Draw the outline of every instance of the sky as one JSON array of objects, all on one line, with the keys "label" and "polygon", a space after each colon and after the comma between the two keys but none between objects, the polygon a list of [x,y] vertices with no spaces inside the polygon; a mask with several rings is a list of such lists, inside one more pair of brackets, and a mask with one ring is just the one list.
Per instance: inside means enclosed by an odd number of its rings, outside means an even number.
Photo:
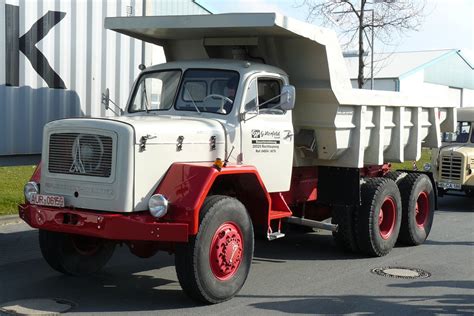
[{"label": "sky", "polygon": [[[474,0],[427,0],[427,15],[418,32],[414,31],[407,34],[391,47],[379,48],[383,51],[377,50],[377,43],[375,43],[375,52],[400,51],[413,51],[447,49],[460,49],[470,57],[469,59],[474,60]],[[213,13],[244,12],[275,12],[305,21],[307,8],[297,5],[303,1],[301,0],[197,0],[197,2]]]}]

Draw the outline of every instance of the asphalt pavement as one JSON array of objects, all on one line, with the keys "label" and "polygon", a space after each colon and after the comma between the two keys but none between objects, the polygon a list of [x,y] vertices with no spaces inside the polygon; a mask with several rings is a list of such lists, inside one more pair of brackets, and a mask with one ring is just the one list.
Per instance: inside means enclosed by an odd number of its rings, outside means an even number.
[{"label": "asphalt pavement", "polygon": [[[474,315],[474,200],[461,196],[446,196],[440,199],[440,209],[436,214],[431,235],[424,245],[416,247],[405,247],[397,245],[389,255],[381,258],[371,258],[345,253],[337,248],[329,232],[301,233],[288,234],[285,238],[273,241],[257,241],[252,268],[248,280],[238,295],[230,301],[220,304],[208,306],[196,304],[185,296],[178,283],[173,264],[173,256],[161,252],[149,259],[142,259],[132,256],[126,247],[118,248],[108,265],[101,272],[89,277],[78,278],[62,275],[52,270],[41,257],[37,240],[37,231],[30,229],[26,224],[0,223],[0,305],[14,300],[38,298],[59,298],[73,302],[74,306],[69,313],[74,314],[227,315],[322,314],[407,315],[458,314]],[[389,278],[371,273],[372,268],[403,267],[421,269],[431,274],[428,278],[412,279]]]}]

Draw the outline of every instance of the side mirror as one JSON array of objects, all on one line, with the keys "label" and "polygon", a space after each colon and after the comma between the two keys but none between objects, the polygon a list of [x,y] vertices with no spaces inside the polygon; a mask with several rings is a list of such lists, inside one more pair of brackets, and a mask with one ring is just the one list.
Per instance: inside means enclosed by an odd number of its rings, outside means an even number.
[{"label": "side mirror", "polygon": [[[106,88],[105,92],[103,93],[102,94],[101,102],[104,106],[106,110],[110,110],[117,115],[121,116],[124,112],[120,107],[111,100],[109,94],[110,96],[109,88]],[[114,109],[109,106],[110,102],[116,107],[119,109],[119,113],[117,113]]]},{"label": "side mirror", "polygon": [[102,92],[102,97],[101,102],[104,106],[107,111],[109,108],[109,104],[110,100],[109,95],[109,88],[106,88],[105,92],[103,94]]},{"label": "side mirror", "polygon": [[279,106],[282,110],[286,111],[291,110],[294,108],[295,104],[295,87],[291,85],[285,85],[282,87],[281,96],[281,101]]}]

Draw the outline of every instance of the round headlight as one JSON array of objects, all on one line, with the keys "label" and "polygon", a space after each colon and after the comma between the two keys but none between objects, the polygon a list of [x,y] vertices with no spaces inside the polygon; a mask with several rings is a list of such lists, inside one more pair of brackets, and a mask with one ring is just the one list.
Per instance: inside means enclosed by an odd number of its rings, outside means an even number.
[{"label": "round headlight", "polygon": [[425,163],[423,167],[424,171],[430,171],[432,167],[433,166],[429,163]]},{"label": "round headlight", "polygon": [[30,181],[32,182],[28,182],[24,187],[24,193],[25,199],[29,202],[31,202],[34,195],[39,193],[39,188],[38,183]]},{"label": "round headlight", "polygon": [[156,218],[160,218],[164,216],[167,212],[169,202],[168,201],[163,195],[159,194],[156,194],[150,197],[148,204],[149,208],[149,213]]}]

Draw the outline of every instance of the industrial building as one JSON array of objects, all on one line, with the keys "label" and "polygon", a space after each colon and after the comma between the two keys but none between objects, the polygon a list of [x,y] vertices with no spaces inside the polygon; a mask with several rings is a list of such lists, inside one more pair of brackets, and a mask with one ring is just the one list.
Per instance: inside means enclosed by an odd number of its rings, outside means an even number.
[{"label": "industrial building", "polygon": [[151,0],[85,1],[65,0],[57,1],[39,0],[35,1],[17,0],[0,0],[0,156],[11,155],[37,154],[41,152],[43,125],[55,119],[80,116],[103,116],[107,112],[101,104],[101,95],[108,87],[111,99],[118,105],[125,106],[133,81],[139,73],[138,65],[142,63],[148,65],[164,62],[164,56],[160,49],[109,30],[104,30],[104,18],[110,16],[175,15],[198,14],[211,13],[192,0]]},{"label": "industrial building", "polygon": [[[398,91],[404,93],[413,93],[429,95],[434,95],[438,98],[458,107],[465,107],[474,106],[474,65],[462,51],[455,49],[439,50],[374,54],[374,90]],[[358,62],[358,57],[352,56],[345,58],[353,87],[357,88]],[[367,80],[364,85],[364,89],[370,89],[371,79],[370,56],[366,56],[365,61],[364,76]]]}]

